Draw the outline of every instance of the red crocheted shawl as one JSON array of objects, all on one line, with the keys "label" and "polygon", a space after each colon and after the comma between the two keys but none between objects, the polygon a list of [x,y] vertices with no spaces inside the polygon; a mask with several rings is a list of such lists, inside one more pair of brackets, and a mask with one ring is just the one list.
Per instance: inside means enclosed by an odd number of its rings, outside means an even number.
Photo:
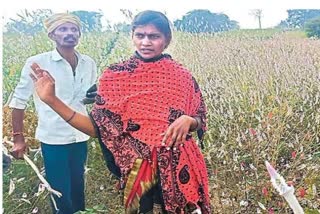
[{"label": "red crocheted shawl", "polygon": [[185,145],[176,150],[168,150],[161,145],[162,135],[173,121],[182,115],[199,116],[202,121],[202,129],[206,130],[206,110],[198,84],[187,69],[173,60],[167,55],[163,55],[161,59],[153,62],[145,62],[135,56],[124,62],[112,65],[104,71],[99,81],[98,94],[91,115],[96,124],[101,140],[114,156],[116,164],[120,169],[122,180],[126,183],[125,196],[124,202],[127,210],[137,210],[139,199],[157,180],[156,171],[159,170],[164,202],[167,211],[183,213],[183,210],[188,203],[195,204],[205,213],[210,213],[207,172],[205,162],[200,150],[190,134]]}]

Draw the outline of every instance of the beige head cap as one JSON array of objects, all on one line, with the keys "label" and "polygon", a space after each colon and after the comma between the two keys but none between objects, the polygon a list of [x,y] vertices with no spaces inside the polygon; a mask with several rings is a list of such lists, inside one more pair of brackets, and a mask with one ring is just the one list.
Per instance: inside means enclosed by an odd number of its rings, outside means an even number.
[{"label": "beige head cap", "polygon": [[58,13],[51,16],[44,21],[44,25],[47,30],[48,33],[50,33],[55,30],[58,26],[67,22],[73,23],[79,27],[80,30],[81,26],[81,22],[80,19],[76,16],[72,14],[66,13]]}]

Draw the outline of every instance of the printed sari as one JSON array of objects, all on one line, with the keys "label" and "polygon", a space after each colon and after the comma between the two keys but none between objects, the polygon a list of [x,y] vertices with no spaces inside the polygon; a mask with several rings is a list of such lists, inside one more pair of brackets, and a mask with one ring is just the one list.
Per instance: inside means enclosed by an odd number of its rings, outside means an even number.
[{"label": "printed sari", "polygon": [[[201,139],[203,133],[206,129],[206,108],[198,84],[187,69],[175,61],[168,55],[162,55],[156,59],[144,60],[136,54],[127,61],[109,66],[100,77],[98,90],[91,116],[95,124],[101,143],[107,148],[116,167],[121,181],[120,186],[124,188],[124,205],[127,213],[141,213],[145,206],[151,206],[143,203],[154,203],[151,213],[158,209],[160,214],[164,208],[166,213],[190,213],[197,208],[204,214],[210,213],[210,204],[207,171],[204,159],[199,148],[191,134],[189,134],[184,145],[175,150],[161,145],[162,138],[161,134],[165,132],[169,125],[182,115],[187,115],[201,118],[202,126],[198,133]],[[148,200],[144,200],[149,193],[153,192]]]}]

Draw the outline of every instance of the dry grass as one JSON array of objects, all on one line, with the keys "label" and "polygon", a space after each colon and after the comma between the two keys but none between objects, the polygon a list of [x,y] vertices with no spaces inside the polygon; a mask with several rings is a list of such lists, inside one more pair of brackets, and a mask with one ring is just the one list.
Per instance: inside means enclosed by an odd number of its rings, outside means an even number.
[{"label": "dry grass", "polygon": [[[272,187],[264,165],[265,160],[269,160],[288,181],[293,181],[298,199],[306,213],[319,213],[320,207],[320,86],[320,41],[307,39],[293,33],[268,33],[242,32],[238,34],[204,35],[195,35],[175,33],[173,42],[168,51],[172,56],[191,70],[202,88],[208,108],[208,120],[209,128],[205,141],[207,145],[204,154],[208,165],[211,199],[215,213],[290,213],[288,206]],[[115,182],[106,169],[98,144],[91,142],[88,161],[87,184],[87,207],[93,208],[86,213],[122,213],[120,196],[114,189]],[[11,169],[4,177],[4,203],[5,213],[30,213],[34,207],[38,207],[41,214],[48,210],[48,204],[44,194],[34,198],[38,183],[37,179],[24,163],[16,160]],[[22,65],[26,57],[48,48],[40,40],[44,35],[23,44],[21,37],[11,37],[4,35],[4,100],[15,86]],[[106,65],[124,58],[132,51],[130,38],[122,35],[102,35],[86,35],[79,49],[97,60],[100,71]],[[28,136],[33,136],[36,120],[31,105],[27,116],[28,126]],[[5,136],[11,133],[8,109],[4,109],[3,132]],[[16,178],[15,192],[8,196],[9,180]],[[37,142],[30,138],[30,142],[37,148]],[[27,198],[22,198],[23,192],[27,192]],[[42,166],[38,157],[37,165]],[[21,199],[30,200],[29,204]],[[18,182],[22,176],[26,179]]]}]

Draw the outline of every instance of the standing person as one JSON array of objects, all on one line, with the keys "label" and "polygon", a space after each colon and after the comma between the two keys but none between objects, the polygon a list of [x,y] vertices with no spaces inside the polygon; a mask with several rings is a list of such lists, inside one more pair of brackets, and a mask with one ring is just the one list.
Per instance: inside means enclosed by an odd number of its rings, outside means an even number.
[{"label": "standing person", "polygon": [[55,82],[53,77],[46,71],[35,64],[31,65],[36,75],[30,74],[35,83],[37,92],[41,100],[46,103],[73,126],[93,137],[98,137],[110,154],[109,159],[111,167],[113,159],[120,172],[120,185],[124,190],[124,204],[126,213],[200,213],[207,214],[211,212],[210,205],[207,170],[203,156],[198,146],[190,133],[196,130],[201,140],[206,129],[206,109],[199,86],[188,70],[163,52],[168,46],[171,40],[171,31],[167,17],[158,11],[143,11],[134,18],[132,25],[132,38],[136,51],[134,55],[126,61],[109,66],[100,77],[97,96],[90,118],[77,112],[57,97],[54,92]]},{"label": "standing person", "polygon": [[78,44],[81,34],[80,30],[81,26],[80,20],[77,16],[67,13],[60,13],[53,15],[44,21],[49,37],[56,45],[55,49],[49,52],[42,53],[28,58],[22,70],[20,80],[14,92],[13,98],[9,105],[13,109],[12,114],[13,136],[14,145],[12,153],[15,158],[22,158],[27,148],[23,133],[23,128],[24,110],[31,95],[33,94],[33,99],[38,117],[38,123],[35,136],[41,143],[41,148],[45,167],[46,177],[52,188],[62,193],[62,198],[55,197],[59,214],[70,214],[85,209],[84,184],[84,168],[87,156],[87,141],[89,136],[74,128],[41,100],[35,92],[34,85],[29,75],[31,70],[30,66],[34,61],[43,68],[49,71],[55,80],[55,92],[57,97],[71,107],[84,115],[87,114],[85,105],[80,101],[86,96],[86,90],[95,83],[97,75],[95,62],[88,56],[79,53],[74,49]]}]

